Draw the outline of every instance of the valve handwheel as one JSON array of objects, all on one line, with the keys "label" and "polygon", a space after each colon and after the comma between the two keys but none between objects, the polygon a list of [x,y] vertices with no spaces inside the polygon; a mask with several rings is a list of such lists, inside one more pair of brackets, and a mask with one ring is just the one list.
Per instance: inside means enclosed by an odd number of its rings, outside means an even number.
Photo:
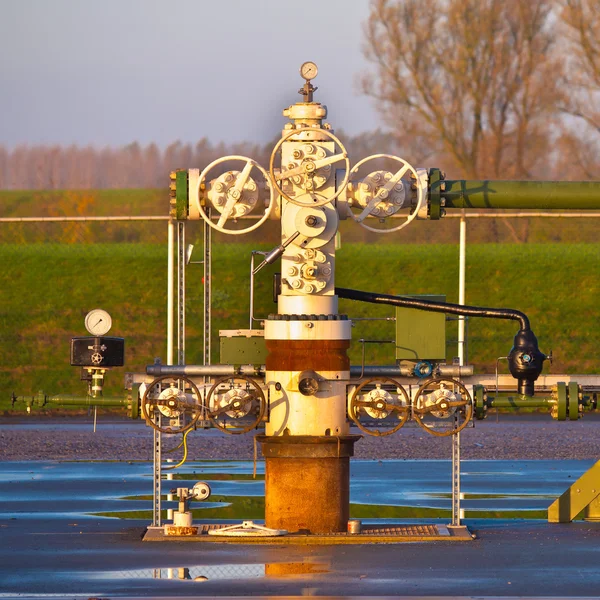
[{"label": "valve handwheel", "polygon": [[[442,437],[453,435],[465,428],[471,420],[473,413],[473,403],[471,395],[465,386],[458,381],[450,378],[434,378],[426,381],[421,385],[416,394],[413,403],[413,415],[418,424],[430,434]],[[447,420],[454,419],[454,425],[443,429],[436,429],[434,425],[430,425],[425,420],[429,415],[438,420]]]},{"label": "valve handwheel", "polygon": [[[373,378],[365,381],[357,387],[351,397],[349,409],[349,416],[362,431],[370,435],[380,437],[389,435],[399,430],[408,420],[410,413],[410,399],[407,392],[401,384],[392,378]],[[370,417],[384,423],[386,419],[391,420],[391,426],[382,431],[378,429],[370,429],[360,422],[361,410]],[[390,389],[384,389],[384,385]]]},{"label": "valve handwheel", "polygon": [[[426,186],[422,185],[416,169],[403,159],[394,155],[386,154],[376,154],[367,157],[358,162],[350,172],[350,178],[367,162],[377,159],[386,159],[393,160],[400,163],[401,167],[378,189],[371,199],[359,214],[355,214],[348,206],[349,215],[358,223],[366,229],[378,233],[389,233],[401,230],[414,220],[418,215],[426,200]],[[371,227],[365,223],[366,218],[376,209],[377,205],[386,200],[396,185],[400,183],[402,179],[407,173],[412,174],[417,187],[417,204],[413,211],[408,215],[404,221],[397,226],[387,229]],[[398,208],[404,208],[404,205]]]},{"label": "valve handwheel", "polygon": [[[207,416],[216,427],[227,434],[243,434],[257,427],[263,419],[266,408],[266,401],[262,387],[251,378],[241,375],[227,376],[217,379],[207,394],[206,403],[209,411]],[[250,420],[241,421],[250,414]]]},{"label": "valve handwheel", "polygon": [[[185,377],[163,376],[155,379],[146,389],[143,395],[141,403],[143,417],[149,425],[159,432],[169,434],[179,434],[191,429],[198,421],[203,411],[201,394],[194,382]],[[164,419],[169,419],[169,425],[161,424]]]},{"label": "valve handwheel", "polygon": [[[290,130],[279,140],[272,151],[270,159],[269,172],[276,190],[282,197],[292,203],[303,207],[310,206],[317,207],[330,203],[338,197],[346,187],[349,178],[350,164],[346,149],[337,137],[327,129],[317,129],[319,135],[324,135],[336,143],[342,152],[321,158],[305,158],[299,166],[292,169],[282,170],[279,175],[275,175],[275,158],[283,143],[293,136],[298,135],[311,129]],[[306,176],[310,178],[320,169],[328,165],[332,165],[343,160],[345,164],[345,175],[336,192],[330,196],[304,188],[306,192],[295,198],[291,197],[284,192],[280,186],[281,181],[297,176]]]},{"label": "valve handwheel", "polygon": [[[255,230],[269,218],[274,206],[274,194],[267,171],[251,158],[238,155],[230,155],[218,159],[209,164],[202,172],[197,181],[194,197],[200,214],[206,223],[219,232],[232,235],[241,235]],[[227,174],[232,181],[232,185],[226,186],[223,181],[216,184],[224,188],[220,197],[223,201],[223,206],[215,205],[215,209],[220,213],[216,223],[207,214],[200,197],[201,186],[206,181],[208,173],[219,164],[231,161],[240,161],[245,163],[243,169],[237,172],[233,171]],[[269,203],[264,212],[257,222],[245,228],[235,229],[225,227],[227,222],[236,219],[239,213],[249,213],[257,203],[258,195],[257,187],[250,175],[253,168],[257,169],[262,175],[269,189]]]}]

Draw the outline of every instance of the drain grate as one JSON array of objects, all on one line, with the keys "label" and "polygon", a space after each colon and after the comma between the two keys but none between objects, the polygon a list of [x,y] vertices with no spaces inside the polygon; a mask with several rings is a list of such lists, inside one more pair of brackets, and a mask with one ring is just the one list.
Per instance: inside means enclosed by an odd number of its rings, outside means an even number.
[{"label": "drain grate", "polygon": [[[408,536],[433,536],[437,537],[441,535],[448,535],[447,531],[445,527],[441,528],[435,525],[406,525],[394,526],[386,525],[382,526],[374,525],[368,525],[363,527],[360,533],[356,534],[349,534],[345,532],[329,534],[336,536],[347,536],[374,535],[397,536],[407,537]],[[446,530],[441,532],[439,529]]]},{"label": "drain grate", "polygon": [[[407,537],[414,536],[425,537],[429,536],[438,537],[450,534],[445,526],[429,525],[401,525],[397,526],[383,525],[367,525],[363,527],[361,532],[356,534],[350,534],[345,532],[341,532],[326,534],[318,534],[324,536],[333,536],[337,537],[344,536],[354,537],[359,536],[371,536],[375,535]],[[198,535],[207,534],[209,531],[223,528],[231,524],[204,524],[198,526]]]}]

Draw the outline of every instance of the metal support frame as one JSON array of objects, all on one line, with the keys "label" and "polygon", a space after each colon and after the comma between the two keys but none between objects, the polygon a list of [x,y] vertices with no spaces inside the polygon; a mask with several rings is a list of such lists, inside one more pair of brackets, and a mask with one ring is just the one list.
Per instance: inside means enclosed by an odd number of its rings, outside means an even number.
[{"label": "metal support frame", "polygon": [[[162,444],[161,433],[155,429],[153,431],[153,487],[153,515],[152,526],[161,527],[162,491]],[[157,416],[159,426],[160,426],[161,417],[159,413]]]},{"label": "metal support frame", "polygon": [[[461,494],[460,490],[461,476],[460,439],[461,432],[459,432],[451,436],[452,440],[452,516],[452,526],[461,526]],[[455,425],[459,425],[457,421]]]},{"label": "metal support frame", "polygon": [[186,297],[185,280],[186,258],[185,229],[185,221],[178,221],[177,224],[177,364],[181,365],[185,364],[185,303]]},{"label": "metal support frame", "polygon": [[[464,215],[464,211],[462,211],[459,230],[459,297],[458,304],[465,305],[466,267],[466,220]],[[466,317],[462,315],[458,317],[458,354],[460,366],[464,366],[468,361],[466,349],[466,335],[465,326]]]},{"label": "metal support frame", "polygon": [[211,337],[212,333],[211,326],[212,279],[212,228],[204,221],[203,226],[204,255],[203,260],[204,291],[203,298],[203,309],[204,313],[203,320],[203,365],[211,365]]},{"label": "metal support frame", "polygon": [[174,267],[175,245],[175,221],[169,220],[168,224],[167,263],[167,353],[167,365],[173,365],[174,335]]},{"label": "metal support frame", "polygon": [[254,294],[255,272],[255,256],[260,255],[265,256],[269,254],[269,252],[253,250],[251,252],[250,277],[250,295],[249,318],[249,329],[254,329],[254,320],[262,320],[254,317]]},{"label": "metal support frame", "polygon": [[[461,481],[460,444],[460,432],[458,432],[450,438],[452,438],[451,482],[452,488],[452,526],[461,526],[461,498],[460,485]],[[458,304],[465,305],[466,279],[466,223],[465,214],[462,210],[459,231],[459,299]],[[464,366],[467,361],[466,346],[465,316],[458,316],[458,348],[459,366]],[[455,416],[455,424],[459,425]]]},{"label": "metal support frame", "polygon": [[598,461],[589,469],[549,506],[548,511],[548,521],[555,523],[567,523],[573,521],[582,511],[586,520],[595,521],[600,521],[600,461]]}]

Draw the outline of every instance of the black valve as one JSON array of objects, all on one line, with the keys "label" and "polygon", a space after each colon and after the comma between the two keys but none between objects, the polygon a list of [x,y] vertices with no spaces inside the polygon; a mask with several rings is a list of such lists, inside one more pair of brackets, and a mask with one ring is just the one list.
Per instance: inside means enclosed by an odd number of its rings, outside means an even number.
[{"label": "black valve", "polygon": [[526,330],[521,329],[514,338],[514,344],[508,356],[508,365],[512,376],[518,380],[518,390],[521,395],[534,396],[534,383],[538,378],[542,371],[544,362],[548,357],[539,350],[537,338],[530,329]]}]

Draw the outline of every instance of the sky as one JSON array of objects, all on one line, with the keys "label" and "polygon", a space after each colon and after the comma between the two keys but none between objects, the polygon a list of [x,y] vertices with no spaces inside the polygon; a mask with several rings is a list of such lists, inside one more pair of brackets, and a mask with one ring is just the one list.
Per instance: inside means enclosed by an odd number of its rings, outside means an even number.
[{"label": "sky", "polygon": [[136,141],[144,145],[155,141],[161,148],[174,141],[195,142],[205,137],[212,142],[266,142],[276,138],[285,121],[280,111],[302,98],[296,93],[303,83],[298,67],[307,59],[318,63],[315,100],[327,104],[331,126],[352,135],[381,126],[373,101],[359,92],[357,78],[370,68],[362,53],[364,23],[370,8],[367,0],[0,0],[0,145],[11,148],[19,144],[69,144],[117,147]]}]

